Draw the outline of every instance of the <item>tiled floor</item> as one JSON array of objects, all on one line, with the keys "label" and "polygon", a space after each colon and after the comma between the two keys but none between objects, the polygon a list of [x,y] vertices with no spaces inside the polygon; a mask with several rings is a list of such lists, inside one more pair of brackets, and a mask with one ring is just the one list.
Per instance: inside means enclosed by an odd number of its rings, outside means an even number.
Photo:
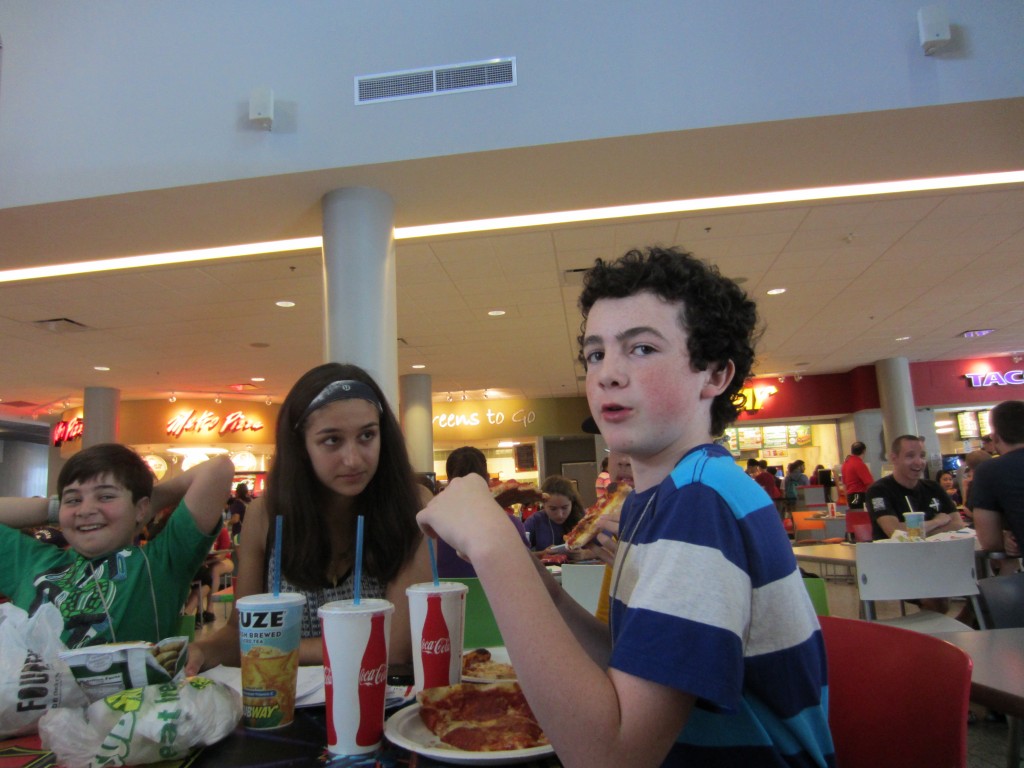
[{"label": "tiled floor", "polygon": [[[1008,727],[1005,721],[991,722],[986,720],[986,712],[983,708],[972,706],[977,722],[968,726],[968,768],[1005,768],[1008,733]],[[830,614],[846,618],[858,618],[859,604],[856,586],[852,582],[839,579],[828,579],[827,584]],[[898,615],[898,603],[878,603],[875,608],[881,618]],[[963,603],[954,603],[950,613],[955,614]],[[804,570],[815,571],[813,566]]]}]

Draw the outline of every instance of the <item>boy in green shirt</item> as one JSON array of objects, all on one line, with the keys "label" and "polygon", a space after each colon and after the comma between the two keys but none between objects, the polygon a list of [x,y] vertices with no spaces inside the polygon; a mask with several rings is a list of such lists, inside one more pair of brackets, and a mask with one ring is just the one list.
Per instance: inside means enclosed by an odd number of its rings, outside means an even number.
[{"label": "boy in green shirt", "polygon": [[[192,581],[219,528],[224,498],[228,495],[234,470],[228,457],[214,458],[156,487],[149,467],[133,450],[118,444],[102,444],[83,449],[68,460],[58,476],[58,496],[53,499],[0,498],[0,592],[31,614],[46,602],[56,605],[64,618],[63,642],[70,648],[110,642],[156,641],[173,634]],[[144,548],[133,544],[136,535],[155,510],[177,505],[164,531]],[[54,512],[70,547],[61,549],[23,534],[16,529],[53,522]]]}]

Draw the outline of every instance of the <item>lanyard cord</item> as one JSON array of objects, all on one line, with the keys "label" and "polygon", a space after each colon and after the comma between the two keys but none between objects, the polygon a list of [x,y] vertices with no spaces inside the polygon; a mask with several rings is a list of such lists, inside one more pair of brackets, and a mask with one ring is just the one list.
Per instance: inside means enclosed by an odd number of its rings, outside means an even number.
[{"label": "lanyard cord", "polygon": [[[104,591],[97,575],[95,566],[89,561],[90,573],[98,596],[103,607],[107,619],[112,641],[116,643],[117,639],[113,621],[110,612],[110,607]],[[144,550],[140,547],[138,551],[143,557],[149,581],[149,588],[152,604],[155,629],[157,642],[161,639],[159,621],[159,616],[150,562]]]},{"label": "lanyard cord", "polygon": [[614,642],[615,635],[614,628],[614,612],[613,608],[616,598],[621,575],[629,549],[633,546],[633,542],[640,526],[645,518],[657,496],[656,489],[647,502],[637,520],[629,536],[625,539],[621,552],[616,559],[614,570],[614,578],[609,597],[609,611],[608,615],[610,635]]}]

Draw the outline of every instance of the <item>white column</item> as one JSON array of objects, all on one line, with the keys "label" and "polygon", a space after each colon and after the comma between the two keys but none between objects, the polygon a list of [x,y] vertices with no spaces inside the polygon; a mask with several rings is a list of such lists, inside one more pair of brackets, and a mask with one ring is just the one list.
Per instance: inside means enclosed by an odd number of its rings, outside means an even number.
[{"label": "white column", "polygon": [[396,275],[393,233],[394,223],[394,206],[390,196],[380,190],[356,187],[336,190],[326,194],[322,200],[325,302],[325,360],[357,364],[367,370],[380,385],[394,410],[398,401]]},{"label": "white column", "polygon": [[904,434],[919,435],[908,361],[904,356],[877,361],[875,365],[887,451],[893,439]]},{"label": "white column", "polygon": [[427,374],[408,374],[400,377],[400,420],[410,460],[414,471],[419,472],[433,472],[432,409],[431,377]]},{"label": "white column", "polygon": [[120,394],[118,389],[106,387],[86,387],[84,393],[83,417],[84,423],[82,442],[83,448],[104,443],[119,442],[119,416]]}]

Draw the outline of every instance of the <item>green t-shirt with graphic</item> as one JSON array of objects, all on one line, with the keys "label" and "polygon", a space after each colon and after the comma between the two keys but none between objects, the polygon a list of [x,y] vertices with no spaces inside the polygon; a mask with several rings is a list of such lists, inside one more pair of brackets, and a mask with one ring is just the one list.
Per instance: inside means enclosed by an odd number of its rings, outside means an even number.
[{"label": "green t-shirt with graphic", "polygon": [[205,558],[219,528],[208,534],[199,531],[187,507],[182,501],[172,514],[164,530],[145,547],[133,546],[90,560],[71,549],[63,550],[35,539],[7,526],[0,525],[0,592],[8,596],[14,604],[31,614],[44,603],[56,604],[64,619],[63,641],[70,649],[109,642],[144,641],[155,642],[174,633],[180,611],[189,593],[192,580]]}]

